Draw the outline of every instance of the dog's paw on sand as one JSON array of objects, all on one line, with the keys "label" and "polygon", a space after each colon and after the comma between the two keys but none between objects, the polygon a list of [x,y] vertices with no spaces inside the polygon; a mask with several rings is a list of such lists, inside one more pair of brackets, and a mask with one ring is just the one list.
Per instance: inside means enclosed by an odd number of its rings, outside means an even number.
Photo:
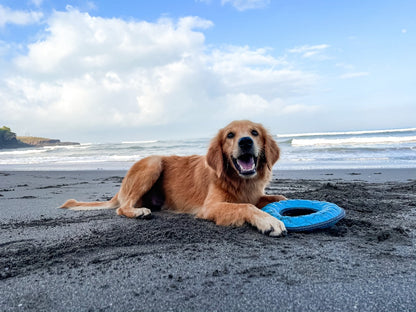
[{"label": "dog's paw on sand", "polygon": [[150,209],[146,208],[137,208],[138,211],[137,214],[136,218],[141,219],[151,219],[152,217],[152,213]]},{"label": "dog's paw on sand", "polygon": [[[152,218],[152,213],[150,209],[146,208],[131,208],[133,209],[129,210],[129,215],[130,213],[132,218],[144,219],[148,219]],[[125,215],[125,212],[122,212],[118,210],[121,208],[117,209],[117,214],[120,215]]]},{"label": "dog's paw on sand", "polygon": [[282,222],[274,217],[270,216],[266,216],[257,219],[254,225],[255,225],[260,232],[266,235],[271,236],[277,237],[280,236],[285,236],[287,233],[285,226]]}]

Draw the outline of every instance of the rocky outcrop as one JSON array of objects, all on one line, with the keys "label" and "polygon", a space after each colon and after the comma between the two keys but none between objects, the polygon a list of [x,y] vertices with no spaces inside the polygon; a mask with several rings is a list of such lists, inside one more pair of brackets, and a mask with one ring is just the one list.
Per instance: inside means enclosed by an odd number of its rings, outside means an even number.
[{"label": "rocky outcrop", "polygon": [[78,145],[81,143],[71,142],[62,142],[57,139],[53,139],[37,137],[26,137],[18,136],[13,132],[12,132],[10,128],[4,126],[4,127],[0,128],[0,149],[5,148],[9,148],[32,147],[50,146],[63,145]]},{"label": "rocky outcrop", "polygon": [[30,146],[18,140],[15,133],[11,131],[11,129],[7,127],[3,126],[5,127],[0,128],[0,148],[14,148],[23,147],[27,147]]},{"label": "rocky outcrop", "polygon": [[47,146],[66,145],[78,145],[81,143],[71,142],[62,142],[58,139],[52,139],[37,137],[24,137],[18,136],[17,139],[25,144],[32,146]]}]

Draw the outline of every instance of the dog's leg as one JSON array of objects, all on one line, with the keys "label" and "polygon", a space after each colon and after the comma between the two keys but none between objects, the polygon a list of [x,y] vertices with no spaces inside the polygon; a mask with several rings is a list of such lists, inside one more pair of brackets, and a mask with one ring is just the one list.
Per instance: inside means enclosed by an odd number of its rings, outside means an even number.
[{"label": "dog's leg", "polygon": [[118,198],[118,194],[116,194],[110,201],[104,202],[80,202],[74,199],[67,200],[60,208],[67,208],[71,210],[93,210],[110,209],[114,209],[119,207],[120,205]]},{"label": "dog's leg", "polygon": [[286,229],[283,223],[274,217],[267,213],[250,204],[242,204],[219,202],[220,203],[209,204],[204,207],[197,215],[198,218],[206,219],[214,221],[217,225],[230,226],[241,226],[246,222],[257,228],[261,233],[272,236],[280,236],[286,234]]},{"label": "dog's leg", "polygon": [[281,195],[265,195],[261,197],[256,205],[256,207],[260,208],[261,209],[266,206],[266,205],[271,203],[276,202],[283,200],[287,200],[287,198]]},{"label": "dog's leg", "polygon": [[145,218],[151,216],[151,210],[142,206],[142,197],[149,191],[159,178],[163,170],[163,164],[162,157],[156,156],[151,156],[140,161],[134,164],[128,172],[123,180],[119,195],[119,199],[121,203],[120,207],[116,210],[118,215],[123,215],[130,218]]}]

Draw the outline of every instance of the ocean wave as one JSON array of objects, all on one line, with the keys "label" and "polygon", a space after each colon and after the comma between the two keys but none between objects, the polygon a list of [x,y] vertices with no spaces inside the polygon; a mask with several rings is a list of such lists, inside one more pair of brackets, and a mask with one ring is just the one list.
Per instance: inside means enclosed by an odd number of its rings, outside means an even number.
[{"label": "ocean wave", "polygon": [[68,156],[46,156],[40,157],[34,155],[30,157],[11,157],[0,159],[0,165],[6,165],[11,164],[15,165],[40,164],[46,164],[48,163],[56,165],[57,164],[64,164],[95,163],[118,162],[122,162],[133,163],[137,161],[144,156],[137,154],[131,155],[103,155],[81,156],[82,155],[72,157]]},{"label": "ocean wave", "polygon": [[42,148],[49,151],[56,150],[73,150],[86,149],[90,148],[91,145],[84,145],[79,144],[81,145],[59,145],[49,146],[45,146]]},{"label": "ocean wave", "polygon": [[145,140],[141,141],[126,141],[120,142],[123,144],[148,144],[157,143],[160,141],[156,140]]},{"label": "ocean wave", "polygon": [[0,151],[0,156],[13,155],[21,155],[36,154],[48,152],[46,150],[41,148],[36,148],[38,149],[24,149],[14,150]]},{"label": "ocean wave", "polygon": [[330,136],[351,135],[362,135],[373,134],[392,133],[411,132],[415,132],[416,128],[406,128],[404,129],[400,129],[380,130],[358,131],[335,132],[324,132],[308,133],[286,134],[280,134],[276,135],[278,139],[279,138],[291,138],[300,137],[321,136]]},{"label": "ocean wave", "polygon": [[102,161],[112,161],[129,162],[133,162],[137,161],[143,157],[144,156],[140,155],[136,154],[138,155],[112,155],[105,158],[104,157]]},{"label": "ocean wave", "polygon": [[[332,167],[336,168],[376,166],[381,167],[411,167],[416,168],[416,128],[392,130],[387,135],[385,129],[379,133],[364,131],[355,131],[355,135],[347,134],[351,132],[335,133],[328,135],[317,134],[317,136],[301,134],[304,136],[276,138],[281,149],[281,158],[277,166],[288,168],[323,168]],[[62,170],[70,170],[83,169],[94,170],[98,168],[127,170],[134,162],[151,155],[204,155],[210,139],[193,139],[191,140],[166,140],[128,141],[121,143],[86,143],[74,146],[61,146],[0,150],[0,170]]]},{"label": "ocean wave", "polygon": [[311,146],[323,146],[346,145],[360,145],[383,144],[406,143],[416,142],[416,136],[407,136],[397,137],[389,136],[387,137],[352,137],[348,138],[328,139],[323,138],[315,139],[293,139],[291,144],[298,147]]}]

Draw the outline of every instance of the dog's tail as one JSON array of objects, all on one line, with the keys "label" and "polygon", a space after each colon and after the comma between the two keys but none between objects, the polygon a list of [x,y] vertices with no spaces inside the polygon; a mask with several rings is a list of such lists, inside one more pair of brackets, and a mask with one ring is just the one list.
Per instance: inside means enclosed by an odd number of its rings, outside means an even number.
[{"label": "dog's tail", "polygon": [[110,209],[114,209],[119,208],[120,204],[119,200],[118,199],[118,192],[110,201],[102,202],[98,201],[94,202],[80,202],[74,199],[70,199],[68,200],[61,206],[58,208],[67,208],[71,210],[93,210]]}]

